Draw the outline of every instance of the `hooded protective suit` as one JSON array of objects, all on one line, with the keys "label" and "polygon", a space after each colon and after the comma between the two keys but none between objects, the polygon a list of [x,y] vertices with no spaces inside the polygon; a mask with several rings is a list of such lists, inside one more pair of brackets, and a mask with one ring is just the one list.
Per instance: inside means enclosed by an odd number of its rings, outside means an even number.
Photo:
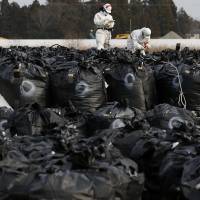
[{"label": "hooded protective suit", "polygon": [[133,52],[133,53],[138,50],[140,50],[143,55],[145,55],[145,50],[150,48],[150,43],[149,45],[150,41],[151,31],[149,28],[141,28],[143,29],[134,30],[129,36],[127,42],[127,48]]},{"label": "hooded protective suit", "polygon": [[[110,44],[111,36],[111,31],[113,28],[115,23],[114,22],[113,17],[108,13],[111,13],[111,10],[112,8],[110,4],[105,4],[104,7],[108,9],[106,9],[102,10],[95,15],[94,18],[94,23],[96,26],[97,27],[96,36],[97,49],[100,50],[100,49],[109,48]],[[110,5],[110,10],[109,8]],[[106,7],[107,6],[109,7]]]}]

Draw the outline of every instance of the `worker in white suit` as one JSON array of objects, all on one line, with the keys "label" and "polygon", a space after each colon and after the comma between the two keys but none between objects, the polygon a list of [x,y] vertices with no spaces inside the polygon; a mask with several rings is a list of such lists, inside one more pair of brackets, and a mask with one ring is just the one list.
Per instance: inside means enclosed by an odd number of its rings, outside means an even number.
[{"label": "worker in white suit", "polygon": [[109,48],[110,44],[111,36],[111,32],[113,28],[115,23],[112,16],[111,15],[112,8],[111,4],[107,3],[100,9],[100,11],[99,12],[95,14],[94,19],[94,23],[96,26],[97,27],[96,36],[97,49],[99,50],[107,48]]},{"label": "worker in white suit", "polygon": [[140,50],[141,54],[145,55],[145,50],[149,49],[151,46],[150,47],[151,30],[149,28],[143,27],[145,28],[135,30],[131,32],[131,33],[128,38],[127,43],[127,48],[133,52],[133,53],[138,50]]}]

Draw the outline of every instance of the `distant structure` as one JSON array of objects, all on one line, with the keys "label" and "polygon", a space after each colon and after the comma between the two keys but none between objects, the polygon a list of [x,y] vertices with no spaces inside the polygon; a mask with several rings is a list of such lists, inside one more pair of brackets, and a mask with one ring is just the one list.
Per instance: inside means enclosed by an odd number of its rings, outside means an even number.
[{"label": "distant structure", "polygon": [[200,39],[200,29],[195,29],[190,32],[191,33],[186,34],[186,38],[191,39]]},{"label": "distant structure", "polygon": [[91,29],[89,35],[90,40],[91,39],[95,39],[96,37],[93,29]]},{"label": "distant structure", "polygon": [[184,39],[182,37],[175,32],[173,31],[171,31],[165,35],[160,38],[162,39]]}]

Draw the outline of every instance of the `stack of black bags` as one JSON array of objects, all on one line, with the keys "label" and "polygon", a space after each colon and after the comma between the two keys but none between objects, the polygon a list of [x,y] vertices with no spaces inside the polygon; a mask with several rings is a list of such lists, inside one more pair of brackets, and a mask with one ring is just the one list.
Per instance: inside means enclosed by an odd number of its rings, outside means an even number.
[{"label": "stack of black bags", "polygon": [[48,48],[44,47],[33,48],[21,47],[1,48],[0,67],[0,94],[5,98],[12,108],[0,104],[0,199],[10,200],[14,199],[49,200],[60,199],[84,200],[88,199],[107,200],[198,200],[200,195],[200,174],[199,170],[200,156],[199,98],[200,94],[198,77],[200,72],[199,67],[199,51],[184,49],[180,51],[167,50],[162,52],[150,54],[144,57],[122,49],[114,49],[98,51],[94,49],[83,51],[67,48],[56,45]]}]

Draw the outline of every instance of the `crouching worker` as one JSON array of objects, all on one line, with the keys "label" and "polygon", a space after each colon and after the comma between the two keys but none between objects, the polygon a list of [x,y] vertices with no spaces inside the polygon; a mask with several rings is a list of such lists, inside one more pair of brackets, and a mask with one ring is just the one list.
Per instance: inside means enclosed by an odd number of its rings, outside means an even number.
[{"label": "crouching worker", "polygon": [[145,50],[148,50],[150,48],[150,44],[148,43],[150,43],[151,31],[149,28],[145,28],[144,26],[144,28],[136,30],[133,31],[129,36],[127,42],[127,48],[133,52],[134,54],[138,49],[142,55],[145,55]]},{"label": "crouching worker", "polygon": [[96,34],[96,38],[97,48],[99,50],[107,48],[109,48],[110,44],[111,36],[111,32],[113,28],[115,23],[114,22],[113,17],[110,15],[112,10],[112,6],[111,5],[107,3],[100,9],[100,12],[96,13],[96,15],[94,17],[94,22],[97,28]]}]

